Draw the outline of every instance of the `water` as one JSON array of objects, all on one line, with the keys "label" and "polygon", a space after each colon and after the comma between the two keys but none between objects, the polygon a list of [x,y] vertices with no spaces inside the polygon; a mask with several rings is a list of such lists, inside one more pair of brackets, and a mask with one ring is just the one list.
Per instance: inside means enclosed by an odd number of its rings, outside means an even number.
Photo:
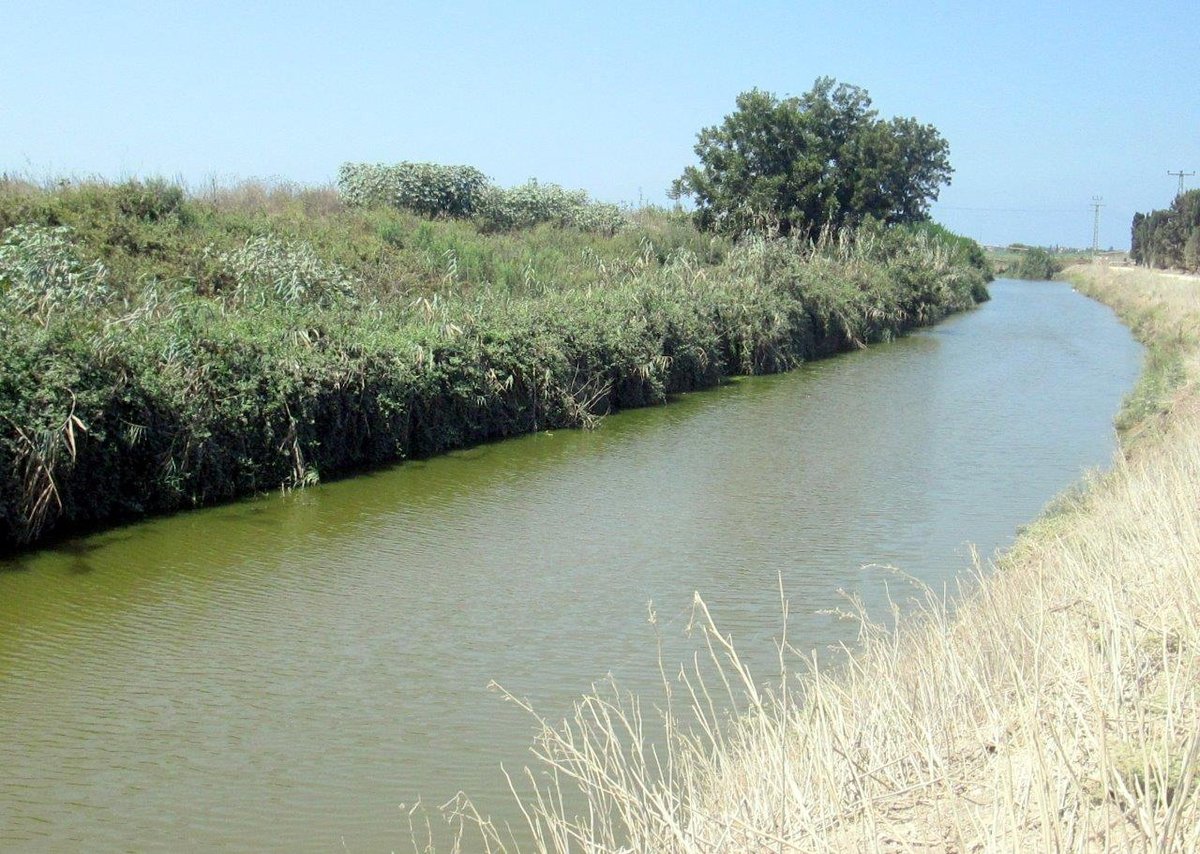
[{"label": "water", "polygon": [[1110,311],[1060,284],[998,281],[989,304],[895,343],[681,399],[668,407],[620,414],[592,433],[562,431],[494,444],[282,497],[277,495],[115,530],[1,564],[0,591],[0,846],[5,850],[391,850],[410,846],[403,804],[442,802],[463,787],[490,813],[515,818],[499,764],[514,770],[527,762],[533,722],[487,686],[493,679],[558,718],[578,694],[610,672],[638,689],[653,685],[658,668],[646,604],[653,600],[671,657],[697,589],[754,663],[769,666],[780,624],[777,573],[782,573],[792,612],[789,639],[804,650],[850,639],[851,626],[815,611],[844,603],[839,588],[880,606],[886,576],[868,564],[890,564],[938,586],[969,569],[969,543],[989,555],[1087,468],[1107,465],[1116,446],[1110,420],[1136,377],[1141,351]]}]

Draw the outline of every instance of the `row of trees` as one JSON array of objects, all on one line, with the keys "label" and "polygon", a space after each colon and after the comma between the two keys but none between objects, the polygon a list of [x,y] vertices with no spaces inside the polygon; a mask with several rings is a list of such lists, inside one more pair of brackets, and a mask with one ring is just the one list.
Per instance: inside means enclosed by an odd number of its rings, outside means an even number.
[{"label": "row of trees", "polygon": [[1158,268],[1178,268],[1200,273],[1200,190],[1192,190],[1178,195],[1169,209],[1152,211],[1148,214],[1136,213],[1132,221],[1131,256],[1136,264]]}]

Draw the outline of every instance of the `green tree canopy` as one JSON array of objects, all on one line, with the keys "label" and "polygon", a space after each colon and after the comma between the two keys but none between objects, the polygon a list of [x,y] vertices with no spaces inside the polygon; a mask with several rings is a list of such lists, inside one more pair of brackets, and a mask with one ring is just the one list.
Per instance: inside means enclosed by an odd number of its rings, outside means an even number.
[{"label": "green tree canopy", "polygon": [[1152,211],[1148,214],[1135,213],[1132,226],[1131,256],[1136,263],[1159,268],[1181,268],[1188,271],[1200,271],[1200,190],[1192,190],[1177,195],[1169,209]]},{"label": "green tree canopy", "polygon": [[869,217],[893,224],[927,220],[929,206],[952,173],[948,158],[948,145],[935,128],[911,118],[880,119],[865,89],[823,77],[803,96],[780,99],[757,88],[737,96],[736,109],[718,126],[701,129],[694,149],[701,164],[688,167],[672,187],[673,197],[691,196],[695,201],[699,226],[732,234],[767,227],[810,235],[825,227],[855,225]]}]

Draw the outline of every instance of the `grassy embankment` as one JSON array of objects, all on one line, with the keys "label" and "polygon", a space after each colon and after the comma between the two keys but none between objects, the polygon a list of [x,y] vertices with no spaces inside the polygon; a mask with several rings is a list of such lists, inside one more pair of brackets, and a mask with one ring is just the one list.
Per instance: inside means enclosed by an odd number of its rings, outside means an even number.
[{"label": "grassy embankment", "polygon": [[[1058,501],[952,608],[938,591],[925,591],[917,615],[903,618],[894,634],[863,620],[860,645],[843,668],[827,673],[790,649],[780,654],[783,679],[772,693],[757,688],[698,600],[696,620],[721,676],[698,669],[669,684],[664,710],[667,738],[651,753],[638,701],[601,692],[583,699],[565,726],[546,726],[538,747],[555,780],[526,806],[539,850],[694,852],[759,851],[1200,851],[1200,281],[1085,265],[1068,271],[1081,290],[1113,306],[1149,349],[1144,375],[1121,415],[1123,454],[1115,469]],[[713,695],[733,703],[741,716],[729,725]],[[586,810],[563,809],[558,791],[578,807],[579,788]]]},{"label": "grassy embankment", "polygon": [[[336,191],[250,185],[193,195],[165,183],[72,183],[46,188],[4,178],[0,187],[0,551],[72,529],[205,504],[533,430],[581,424],[615,409],[661,403],[671,393],[712,386],[728,375],[780,371],[807,360],[895,335],[987,297],[974,245],[931,227],[875,233],[868,239],[831,241],[817,248],[783,241],[750,240],[738,245],[697,232],[685,216],[650,210],[622,214],[614,208],[578,206],[573,195],[535,183],[505,194],[484,187],[495,207],[486,219],[426,218],[385,205],[348,205]],[[584,214],[582,225],[517,227],[546,200]]]}]

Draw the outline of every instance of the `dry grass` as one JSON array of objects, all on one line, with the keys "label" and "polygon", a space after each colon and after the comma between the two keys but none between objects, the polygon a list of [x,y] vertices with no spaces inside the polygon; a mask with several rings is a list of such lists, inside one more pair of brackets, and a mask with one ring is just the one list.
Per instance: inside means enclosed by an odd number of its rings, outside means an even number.
[{"label": "dry grass", "polygon": [[[1200,283],[1146,273],[1109,271],[1100,267],[1075,270],[1079,287],[1114,306],[1148,344],[1153,358],[1183,368],[1157,387],[1155,404],[1116,467],[1035,523],[996,567],[980,573],[955,607],[933,591],[925,591],[919,612],[890,633],[863,619],[861,643],[845,664],[829,674],[781,642],[779,683],[764,693],[697,600],[695,624],[708,651],[690,670],[664,682],[667,694],[653,712],[616,691],[584,697],[564,724],[546,722],[538,748],[544,767],[516,785],[538,850],[595,852],[856,851],[1196,851],[1200,849],[1200,401]],[[484,838],[469,849],[512,850],[462,802],[451,811]]]},{"label": "dry grass", "polygon": [[247,179],[234,184],[223,184],[214,180],[196,192],[196,197],[212,206],[221,213],[269,214],[277,216],[295,212],[307,217],[326,217],[346,210],[335,185],[310,186],[280,179]]}]

